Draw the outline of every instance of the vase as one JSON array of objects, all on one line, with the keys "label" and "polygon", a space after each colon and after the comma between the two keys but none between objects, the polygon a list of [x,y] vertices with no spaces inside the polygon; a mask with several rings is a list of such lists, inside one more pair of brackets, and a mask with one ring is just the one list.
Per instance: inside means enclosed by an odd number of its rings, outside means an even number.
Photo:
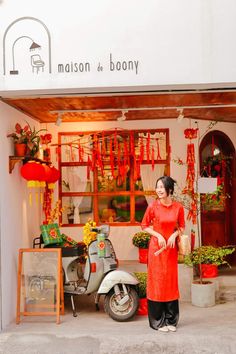
[{"label": "vase", "polygon": [[148,253],[148,249],[140,248],[139,248],[139,262],[142,263],[146,263],[147,265]]},{"label": "vase", "polygon": [[148,313],[147,298],[140,298],[139,301],[139,305],[137,314],[140,315],[147,315]]},{"label": "vase", "polygon": [[201,273],[203,278],[213,278],[218,276],[218,269],[217,265],[211,264],[201,264]]},{"label": "vase", "polygon": [[22,143],[15,143],[14,148],[14,152],[15,156],[25,156],[26,154],[27,149],[27,145]]},{"label": "vase", "polygon": [[215,305],[215,284],[209,281],[203,281],[202,283],[198,282],[193,282],[191,288],[191,293],[192,305],[199,307],[210,307]]}]

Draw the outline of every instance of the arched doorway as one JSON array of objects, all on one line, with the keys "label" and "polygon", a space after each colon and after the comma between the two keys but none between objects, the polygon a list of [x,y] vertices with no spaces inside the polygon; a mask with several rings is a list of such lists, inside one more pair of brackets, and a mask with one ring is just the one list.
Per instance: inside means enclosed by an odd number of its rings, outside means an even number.
[{"label": "arched doorway", "polygon": [[[201,225],[202,245],[208,245],[220,246],[229,245],[236,245],[236,174],[235,149],[233,144],[227,135],[220,131],[215,130],[208,133],[201,142],[199,151],[201,176],[217,178],[217,193],[214,195],[201,195]],[[234,254],[234,264],[236,264],[236,257]]]}]

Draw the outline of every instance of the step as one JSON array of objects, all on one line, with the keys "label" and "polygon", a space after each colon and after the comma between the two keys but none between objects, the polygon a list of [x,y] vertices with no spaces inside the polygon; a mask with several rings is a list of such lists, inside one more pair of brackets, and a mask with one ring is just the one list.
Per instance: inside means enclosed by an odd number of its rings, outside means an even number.
[{"label": "step", "polygon": [[221,303],[233,301],[236,301],[236,286],[228,286],[226,287],[221,287],[220,289],[219,296],[219,300]]}]

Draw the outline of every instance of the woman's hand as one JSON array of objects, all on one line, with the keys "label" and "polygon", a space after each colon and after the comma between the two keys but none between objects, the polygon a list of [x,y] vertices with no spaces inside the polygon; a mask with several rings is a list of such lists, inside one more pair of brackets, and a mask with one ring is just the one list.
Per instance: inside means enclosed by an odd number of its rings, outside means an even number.
[{"label": "woman's hand", "polygon": [[166,248],[167,245],[166,242],[165,238],[160,234],[158,234],[157,239],[158,239],[158,243],[161,248]]},{"label": "woman's hand", "polygon": [[175,242],[176,238],[178,235],[178,231],[175,231],[168,239],[167,243],[167,247],[174,248],[175,246]]}]

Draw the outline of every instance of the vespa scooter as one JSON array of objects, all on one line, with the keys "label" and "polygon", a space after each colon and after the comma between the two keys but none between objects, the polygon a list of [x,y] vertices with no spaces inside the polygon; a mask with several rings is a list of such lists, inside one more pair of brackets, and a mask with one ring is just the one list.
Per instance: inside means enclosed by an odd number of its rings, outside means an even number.
[{"label": "vespa scooter", "polygon": [[[113,319],[120,322],[129,320],[136,315],[139,304],[139,298],[136,290],[136,286],[139,282],[134,275],[123,270],[118,270],[118,263],[112,243],[108,238],[110,229],[109,225],[102,225],[95,228],[91,228],[92,231],[97,233],[97,239],[89,244],[87,248],[86,254],[84,254],[84,247],[62,247],[62,260],[63,276],[64,294],[70,295],[73,314],[74,318],[77,316],[74,299],[74,296],[95,294],[95,305],[97,310],[99,310],[99,301],[101,296],[104,295],[104,308],[107,314]],[[34,238],[33,247],[41,246],[43,242],[42,237]],[[57,245],[49,245],[45,247],[61,247]]]}]

